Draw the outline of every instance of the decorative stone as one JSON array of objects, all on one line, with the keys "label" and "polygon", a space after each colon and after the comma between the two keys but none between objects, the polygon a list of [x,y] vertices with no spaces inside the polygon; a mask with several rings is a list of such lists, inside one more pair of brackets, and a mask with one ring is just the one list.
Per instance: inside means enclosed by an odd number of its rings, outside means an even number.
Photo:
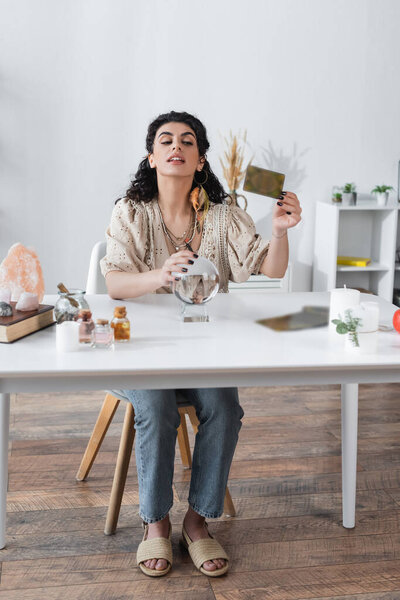
[{"label": "decorative stone", "polygon": [[28,292],[36,294],[40,303],[43,299],[44,293],[44,280],[40,262],[37,255],[33,249],[24,247],[21,243],[15,243],[9,250],[7,255],[0,266],[0,288],[10,288],[13,302],[18,300],[22,292]]},{"label": "decorative stone", "polygon": [[4,317],[11,316],[12,316],[13,313],[11,305],[5,302],[1,301],[0,302],[0,316]]},{"label": "decorative stone", "polygon": [[30,311],[37,310],[39,307],[38,297],[37,294],[33,293],[26,292],[22,292],[16,305],[16,310],[23,311]]},{"label": "decorative stone", "polygon": [[11,290],[7,288],[1,288],[0,291],[0,302],[4,302],[8,304],[11,302]]}]

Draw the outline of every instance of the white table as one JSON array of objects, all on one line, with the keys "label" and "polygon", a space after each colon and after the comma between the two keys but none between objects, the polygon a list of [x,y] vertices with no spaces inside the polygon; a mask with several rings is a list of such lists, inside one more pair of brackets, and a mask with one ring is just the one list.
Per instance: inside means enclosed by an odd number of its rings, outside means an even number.
[{"label": "white table", "polygon": [[[13,344],[0,344],[0,549],[5,545],[6,496],[7,490],[10,393],[119,389],[160,389],[194,387],[261,386],[316,384],[341,384],[342,422],[342,470],[343,526],[349,528],[355,526],[355,505],[357,442],[358,383],[400,382],[400,335],[395,331],[379,333],[378,354],[360,355],[343,351],[344,336],[329,333],[327,327],[291,332],[278,333],[254,323],[256,319],[281,315],[298,310],[304,305],[329,305],[329,292],[255,294],[246,291],[240,294],[219,294],[209,305],[210,323],[181,323],[178,318],[178,300],[172,295],[153,295],[125,302],[133,331],[132,343],[120,345],[113,351],[84,347],[79,352],[57,354],[55,347],[55,326],[38,332]],[[122,303],[103,296],[87,296],[95,318],[111,318],[114,306]],[[380,298],[381,322],[390,324],[395,307]],[[44,302],[55,303],[55,296],[47,296]],[[371,296],[362,295],[362,300],[371,300]]]}]

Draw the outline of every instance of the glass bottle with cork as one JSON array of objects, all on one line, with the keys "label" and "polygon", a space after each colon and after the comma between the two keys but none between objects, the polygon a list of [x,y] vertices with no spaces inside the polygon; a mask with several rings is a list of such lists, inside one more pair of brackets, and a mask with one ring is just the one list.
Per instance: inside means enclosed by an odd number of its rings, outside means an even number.
[{"label": "glass bottle with cork", "polygon": [[117,306],[114,310],[114,317],[111,322],[111,326],[114,331],[114,338],[116,342],[125,342],[129,341],[130,337],[130,323],[126,315],[127,315],[126,306]]},{"label": "glass bottle with cork", "polygon": [[58,296],[59,296],[54,308],[54,312],[57,324],[59,324],[65,321],[74,320],[78,320],[78,314],[81,309],[90,309],[90,308],[85,298],[85,291],[80,289],[68,289],[63,283],[59,283],[57,287],[59,288]]},{"label": "glass bottle with cork", "polygon": [[96,323],[91,335],[91,346],[95,348],[114,349],[114,332],[109,323],[108,319],[97,319]]},{"label": "glass bottle with cork", "polygon": [[78,314],[78,319],[77,319],[80,324],[79,331],[79,342],[82,343],[87,344],[91,343],[92,339],[92,331],[94,330],[95,326],[94,322],[92,318],[92,312],[88,309],[81,309]]}]

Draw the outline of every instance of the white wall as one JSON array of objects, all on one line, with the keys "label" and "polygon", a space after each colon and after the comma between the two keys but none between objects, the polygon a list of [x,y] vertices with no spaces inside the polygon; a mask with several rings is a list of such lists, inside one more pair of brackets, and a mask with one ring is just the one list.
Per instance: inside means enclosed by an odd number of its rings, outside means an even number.
[{"label": "white wall", "polygon": [[[202,0],[0,0],[0,258],[17,241],[35,247],[43,264],[47,293],[54,293],[59,280],[72,287],[84,286],[90,248],[104,234],[116,196],[124,192],[145,151],[144,140],[148,122],[160,113],[171,109],[192,111],[206,123],[212,147],[209,158],[216,172],[221,175],[218,158],[223,150],[219,134],[246,128],[258,165],[267,166],[261,147],[265,147],[270,166],[288,171],[287,188],[297,192],[304,208],[304,225],[290,235],[295,290],[310,290],[315,201],[329,196],[332,185],[355,181],[360,192],[368,192],[376,183],[396,184],[400,145],[400,1],[391,0]],[[250,211],[262,234],[269,235],[271,200],[254,195],[250,200]]]}]

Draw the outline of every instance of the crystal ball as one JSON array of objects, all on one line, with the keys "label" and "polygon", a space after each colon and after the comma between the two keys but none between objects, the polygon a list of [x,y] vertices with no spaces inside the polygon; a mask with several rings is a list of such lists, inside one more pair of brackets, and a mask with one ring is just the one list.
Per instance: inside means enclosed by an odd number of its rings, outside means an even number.
[{"label": "crystal ball", "polygon": [[219,274],[217,269],[211,261],[203,257],[194,258],[194,265],[186,264],[179,265],[188,269],[187,273],[175,272],[171,274],[180,279],[172,282],[172,291],[181,301],[187,304],[204,304],[209,301],[217,294],[219,287]]}]

